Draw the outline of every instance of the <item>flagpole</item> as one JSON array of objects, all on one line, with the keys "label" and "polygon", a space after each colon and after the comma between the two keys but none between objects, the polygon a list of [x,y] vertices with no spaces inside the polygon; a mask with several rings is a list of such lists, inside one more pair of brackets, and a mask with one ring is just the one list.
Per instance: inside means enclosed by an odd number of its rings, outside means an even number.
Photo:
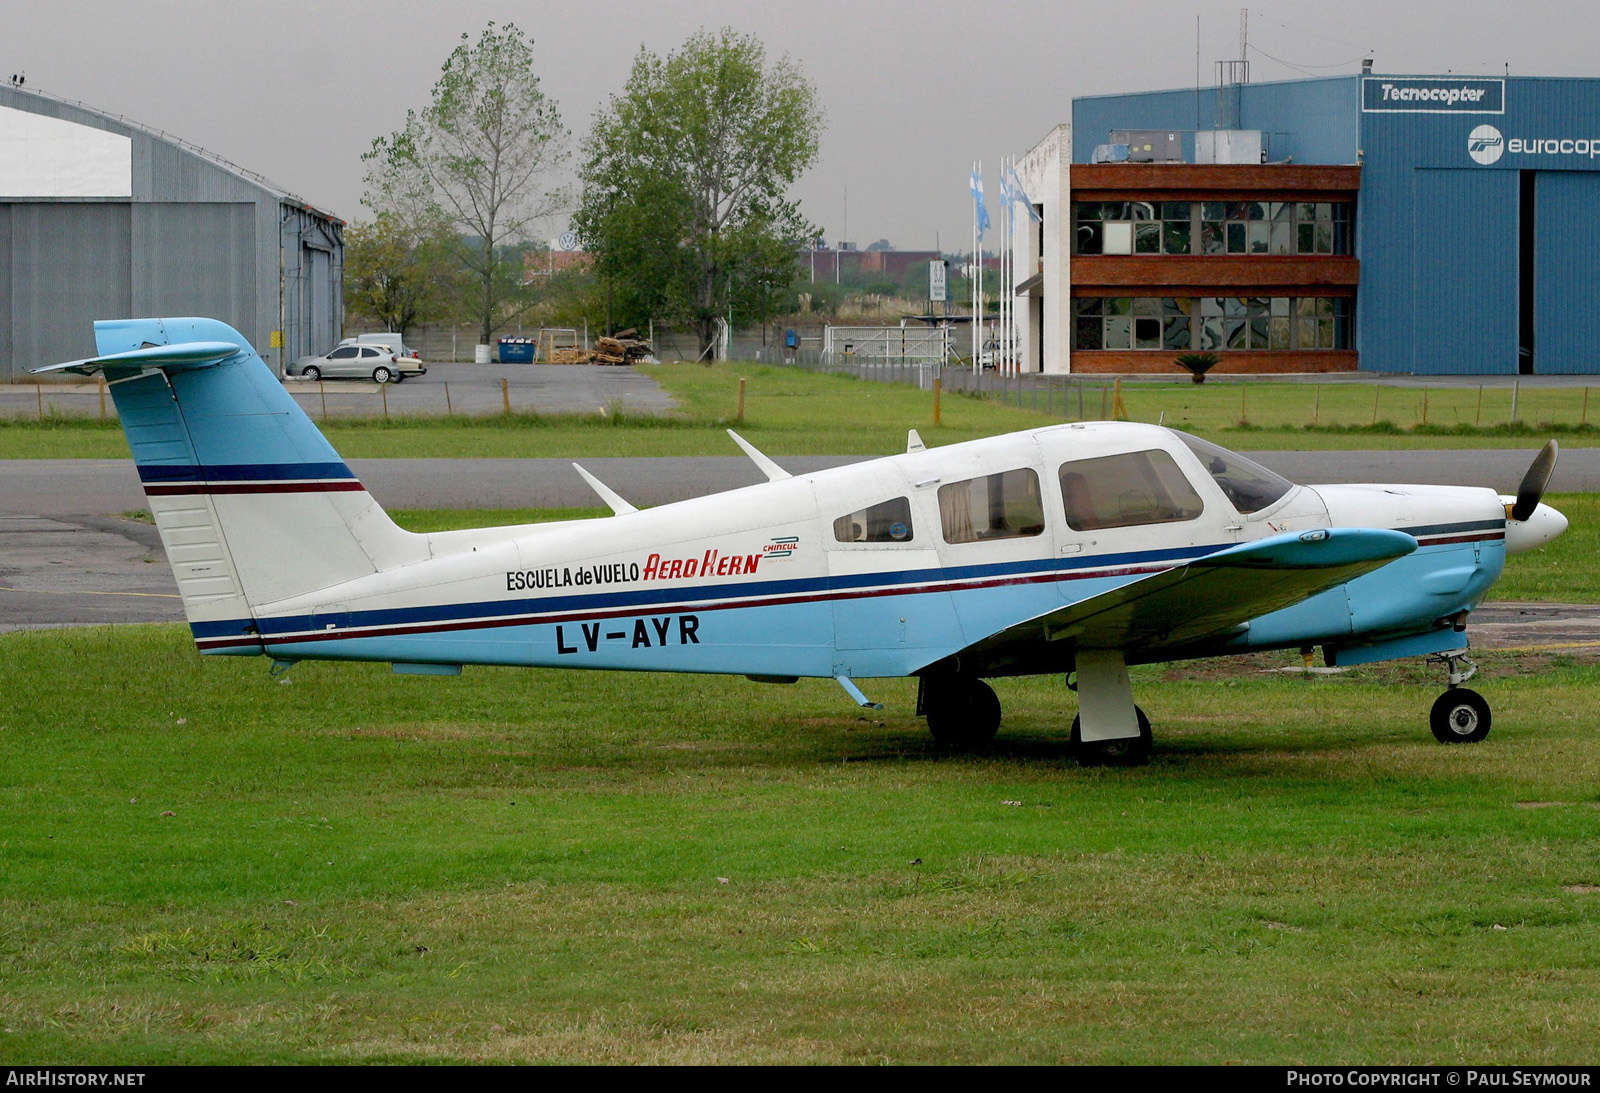
[{"label": "flagpole", "polygon": [[1005,174],[1009,163],[1009,157],[1004,157],[1001,166],[1003,190],[1006,195],[1006,207],[1003,230],[1002,273],[1000,287],[1001,296],[1002,338],[1003,353],[1008,371],[1014,371],[1014,358],[1010,348],[1011,324],[1010,312],[1012,304],[1011,287],[1012,279],[1012,242],[1014,198]]},{"label": "flagpole", "polygon": [[[978,372],[978,360],[979,348],[977,326],[977,313],[978,273],[971,263],[975,259],[978,252],[978,222],[979,216],[976,192],[976,183],[974,180],[972,247],[969,263],[969,286],[971,293],[972,322],[971,327],[972,363],[971,367],[974,373]],[[975,181],[978,176],[978,162],[974,160],[972,166],[972,177]]]}]

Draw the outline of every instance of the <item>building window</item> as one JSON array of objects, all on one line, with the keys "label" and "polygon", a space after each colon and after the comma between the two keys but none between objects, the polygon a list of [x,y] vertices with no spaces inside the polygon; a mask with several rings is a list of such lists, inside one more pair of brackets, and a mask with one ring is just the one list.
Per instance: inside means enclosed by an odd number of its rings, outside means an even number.
[{"label": "building window", "polygon": [[1088,255],[1108,254],[1233,255],[1342,255],[1351,253],[1349,229],[1351,206],[1348,202],[1229,201],[1190,201],[1158,202],[1074,202],[1074,253]]},{"label": "building window", "polygon": [[1350,299],[1323,297],[1162,297],[1074,297],[1072,302],[1073,350],[1162,350],[1179,352],[1196,349],[1209,351],[1347,349],[1351,346]]}]

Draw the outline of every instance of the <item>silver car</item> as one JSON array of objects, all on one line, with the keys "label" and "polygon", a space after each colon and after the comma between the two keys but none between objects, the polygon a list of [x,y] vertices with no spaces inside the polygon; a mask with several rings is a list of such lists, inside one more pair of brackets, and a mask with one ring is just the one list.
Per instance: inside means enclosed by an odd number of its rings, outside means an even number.
[{"label": "silver car", "polygon": [[287,368],[288,374],[300,376],[308,380],[348,377],[369,378],[378,383],[400,382],[409,375],[424,375],[427,369],[413,358],[400,359],[389,346],[359,345],[340,345],[326,355],[302,357]]}]

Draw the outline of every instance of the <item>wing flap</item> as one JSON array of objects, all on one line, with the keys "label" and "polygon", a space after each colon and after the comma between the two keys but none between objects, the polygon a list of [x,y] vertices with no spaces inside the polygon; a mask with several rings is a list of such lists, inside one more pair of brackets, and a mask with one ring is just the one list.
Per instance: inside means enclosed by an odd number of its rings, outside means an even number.
[{"label": "wing flap", "polygon": [[1143,652],[1180,647],[1235,632],[1249,620],[1289,606],[1380,567],[1417,549],[1417,540],[1405,533],[1383,529],[1338,528],[1280,535],[1226,549],[1010,626],[962,650],[992,655],[1040,642],[1069,642],[1081,648],[1138,649]]}]

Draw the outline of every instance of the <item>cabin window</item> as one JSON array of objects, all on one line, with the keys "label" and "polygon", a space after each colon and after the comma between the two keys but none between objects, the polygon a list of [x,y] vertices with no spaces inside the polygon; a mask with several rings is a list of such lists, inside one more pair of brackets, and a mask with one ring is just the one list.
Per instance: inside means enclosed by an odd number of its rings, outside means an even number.
[{"label": "cabin window", "polygon": [[1293,484],[1275,473],[1237,454],[1188,434],[1177,432],[1177,436],[1191,449],[1228,499],[1241,514],[1248,515],[1262,510],[1275,503],[1293,488]]},{"label": "cabin window", "polygon": [[913,540],[913,527],[909,499],[904,496],[873,505],[836,519],[833,524],[835,539],[842,543],[901,543]]},{"label": "cabin window", "polygon": [[1038,474],[1029,467],[942,485],[938,491],[942,530],[945,541],[952,544],[1036,536],[1044,531],[1044,519]]},{"label": "cabin window", "polygon": [[1078,531],[1193,520],[1201,515],[1204,504],[1171,456],[1166,451],[1152,450],[1068,462],[1061,466],[1059,476],[1067,524]]}]

